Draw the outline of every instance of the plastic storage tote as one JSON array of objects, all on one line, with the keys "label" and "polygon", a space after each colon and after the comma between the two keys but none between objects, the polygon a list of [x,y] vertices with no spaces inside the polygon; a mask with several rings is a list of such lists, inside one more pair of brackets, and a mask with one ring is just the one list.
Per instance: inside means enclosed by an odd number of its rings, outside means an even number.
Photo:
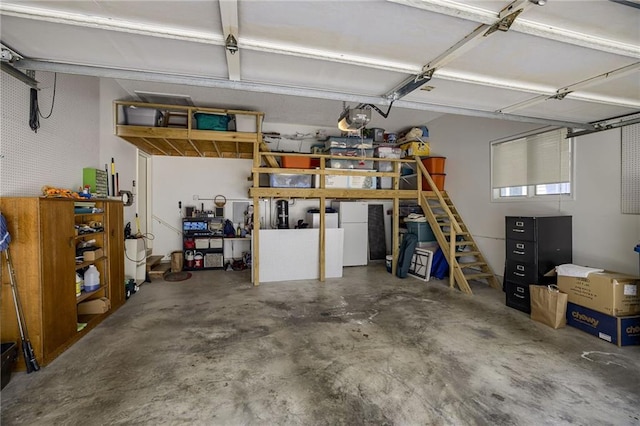
[{"label": "plastic storage tote", "polygon": [[194,116],[196,120],[196,128],[200,130],[208,130],[223,131],[227,131],[229,119],[227,115],[218,114],[200,113],[195,113]]},{"label": "plastic storage tote", "polygon": [[418,242],[424,242],[435,241],[436,239],[430,226],[427,222],[417,222],[405,221],[407,228],[408,233],[415,234],[418,238]]}]

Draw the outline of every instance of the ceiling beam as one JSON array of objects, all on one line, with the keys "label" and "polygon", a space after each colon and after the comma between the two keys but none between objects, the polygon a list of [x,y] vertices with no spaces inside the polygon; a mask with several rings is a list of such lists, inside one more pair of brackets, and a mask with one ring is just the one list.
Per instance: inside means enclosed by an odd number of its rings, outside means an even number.
[{"label": "ceiling beam", "polygon": [[[509,30],[512,31],[591,49],[623,56],[640,59],[640,50],[637,45],[590,35],[528,20],[519,17]],[[444,0],[386,0],[390,2],[475,22],[486,24],[490,24],[495,21],[495,12],[459,2]]]},{"label": "ceiling beam", "polygon": [[[207,87],[265,93],[321,99],[388,106],[390,101],[380,96],[370,96],[303,88],[239,81],[233,81],[204,77],[172,74],[144,71],[52,62],[29,59],[19,61],[16,65],[21,68],[39,71],[54,72],[69,74],[93,76],[105,78],[132,80],[176,84],[181,84],[200,87]],[[550,125],[554,126],[587,129],[594,128],[591,124],[499,113],[492,111],[477,110],[437,104],[399,100],[393,103],[394,107],[479,117]]]},{"label": "ceiling beam", "polygon": [[534,4],[528,0],[514,0],[501,10],[491,23],[479,25],[476,29],[425,65],[423,67],[421,72],[408,78],[398,86],[383,96],[394,101],[400,99],[430,81],[436,71],[475,47],[496,31],[507,31],[522,12]]},{"label": "ceiling beam", "polygon": [[[238,4],[237,0],[225,0],[219,2],[220,11],[223,35],[225,42],[225,50],[229,79],[233,81],[240,81],[240,53],[238,50],[239,30],[238,15]],[[235,50],[233,45],[230,43],[235,43]]]},{"label": "ceiling beam", "polygon": [[[548,95],[540,95],[530,99],[509,106],[496,111],[503,113],[510,113],[514,111],[532,106],[551,99],[561,100],[573,93],[574,91],[586,88],[600,84],[606,81],[611,81],[623,77],[640,70],[640,61],[627,66],[583,80],[583,81],[558,89],[554,94]],[[635,105],[627,105],[630,107],[640,108],[640,103],[636,102]],[[607,103],[603,101],[598,103]]]},{"label": "ceiling beam", "polygon": [[[0,15],[4,15],[63,24],[114,31],[221,46],[225,47],[225,36],[209,32],[193,31],[156,25],[152,25],[115,19],[69,13],[0,2]],[[237,41],[240,49],[258,51],[333,62],[412,75],[397,86],[395,90],[411,81],[415,81],[415,76],[425,71],[421,67],[414,64],[386,60],[382,58],[373,58],[290,45],[283,43],[272,43],[265,40],[243,39]],[[488,24],[497,22],[495,12],[442,0],[387,0],[393,2]],[[555,88],[542,89],[520,81],[506,81],[482,75],[472,75],[447,69],[439,69],[436,77],[452,81],[525,92],[548,96]],[[608,103],[623,106],[629,106],[629,100],[610,98]],[[580,100],[599,103],[601,99],[581,94]],[[616,53],[615,43],[604,45],[600,50]],[[640,58],[640,52],[637,46],[628,46],[633,55]],[[519,18],[512,25],[510,31],[514,31],[523,19]],[[561,39],[570,41],[572,33]],[[416,88],[427,82],[417,81]],[[16,68],[25,68],[20,66],[16,64]],[[553,28],[545,26],[545,30]]]}]

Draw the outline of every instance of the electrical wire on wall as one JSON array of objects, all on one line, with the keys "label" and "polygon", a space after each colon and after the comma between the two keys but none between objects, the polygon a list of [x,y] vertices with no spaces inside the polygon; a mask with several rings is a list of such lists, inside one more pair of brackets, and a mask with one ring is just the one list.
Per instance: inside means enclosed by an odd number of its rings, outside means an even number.
[{"label": "electrical wire on wall", "polygon": [[30,90],[30,112],[29,123],[31,130],[37,133],[37,131],[40,126],[39,118],[47,119],[51,117],[54,108],[56,92],[57,82],[57,73],[54,73],[54,81],[52,101],[51,106],[51,110],[47,116],[43,116],[40,111],[38,101],[38,89],[32,88]]}]

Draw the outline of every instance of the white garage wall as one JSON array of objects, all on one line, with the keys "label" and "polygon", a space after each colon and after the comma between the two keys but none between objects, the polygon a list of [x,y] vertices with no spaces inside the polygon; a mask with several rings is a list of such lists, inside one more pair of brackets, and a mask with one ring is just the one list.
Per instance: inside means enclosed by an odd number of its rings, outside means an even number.
[{"label": "white garage wall", "polygon": [[[0,196],[42,196],[41,188],[45,185],[75,190],[82,186],[82,168],[87,167],[99,167],[99,134],[97,124],[99,120],[99,78],[58,74],[55,101],[53,112],[49,119],[40,118],[40,127],[36,133],[29,128],[29,118],[30,90],[28,86],[5,73],[1,73],[1,88],[0,105],[1,115],[0,138]],[[40,109],[44,117],[50,113],[53,96],[54,73],[38,72],[35,78],[41,83],[38,95]]]},{"label": "white garage wall", "polygon": [[[151,209],[153,213],[151,231],[154,237],[153,244],[153,254],[167,257],[175,250],[180,250],[182,246],[181,225],[181,216],[177,202],[182,201],[183,211],[185,206],[194,206],[199,210],[204,205],[204,210],[213,210],[214,206],[213,199],[216,195],[225,195],[229,205],[234,200],[247,200],[250,183],[246,178],[250,177],[253,160],[237,159],[197,158],[152,156],[151,188],[153,192]],[[194,194],[200,198],[209,200],[193,200]],[[225,210],[225,216],[231,216],[230,212]]]},{"label": "white garage wall", "polygon": [[[128,95],[113,79],[100,79],[99,90],[100,90],[99,121],[100,140],[99,161],[98,166],[103,169],[107,163],[109,172],[111,173],[110,165],[112,157],[114,159],[119,180],[119,190],[132,190],[133,182],[136,178],[137,158],[137,148],[129,143],[118,137],[114,133],[113,101],[116,99],[122,99]],[[130,222],[134,223],[136,210],[136,202],[134,196],[134,205],[130,206],[124,207],[124,223]],[[109,185],[111,185],[111,178],[109,175]]]},{"label": "white garage wall", "polygon": [[638,255],[632,250],[640,240],[640,215],[621,215],[621,177],[621,134],[619,129],[596,133],[578,138],[575,144],[575,200],[570,200],[553,197],[549,201],[533,200],[509,202],[492,202],[490,186],[490,141],[515,134],[537,127],[525,124],[467,117],[447,116],[436,119],[429,124],[431,146],[433,154],[447,156],[445,187],[496,274],[502,275],[504,267],[504,217],[508,215],[573,215],[573,261],[577,264],[599,267],[631,274],[638,274]]}]

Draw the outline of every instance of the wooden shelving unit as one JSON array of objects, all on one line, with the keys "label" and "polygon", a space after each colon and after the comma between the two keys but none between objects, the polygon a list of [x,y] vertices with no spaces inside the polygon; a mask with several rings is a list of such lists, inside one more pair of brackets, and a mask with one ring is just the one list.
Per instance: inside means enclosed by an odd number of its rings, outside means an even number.
[{"label": "wooden shelving unit", "polygon": [[[77,200],[62,198],[23,197],[3,197],[0,201],[0,208],[7,221],[12,240],[10,249],[19,293],[29,334],[37,360],[42,365],[46,365],[124,303],[123,206],[121,201],[111,200],[89,200],[101,211],[89,214],[74,214],[74,204]],[[6,264],[3,256],[2,269],[2,341],[16,341],[20,339]],[[76,296],[75,273],[93,263],[99,271],[101,286],[96,290]],[[80,302],[101,297],[109,297],[112,309],[105,313],[86,317],[78,315],[77,307]],[[76,244],[85,239],[96,239],[96,245],[103,249],[104,255],[94,260],[76,263]],[[102,223],[105,231],[76,235],[75,225],[90,220]],[[17,365],[17,369],[25,369],[24,361],[20,358]],[[78,332],[78,323],[86,323],[83,329]]]},{"label": "wooden shelving unit", "polygon": [[[265,113],[252,111],[198,107],[192,107],[134,102],[114,101],[114,108],[115,126],[114,133],[150,155],[182,156],[191,157],[236,158],[253,159],[253,145],[258,144],[267,149],[262,138],[262,121]],[[185,128],[130,125],[126,124],[123,111],[127,107],[154,109],[166,113],[179,113],[186,116],[186,124]],[[193,117],[195,113],[206,113],[239,116],[255,120],[255,132],[200,130],[196,128]]]},{"label": "wooden shelving unit", "polygon": [[[392,217],[392,235],[399,235],[399,212],[400,200],[418,200],[421,194],[431,195],[432,191],[422,191],[422,182],[420,168],[413,167],[417,172],[416,189],[399,189],[401,176],[402,164],[407,163],[415,165],[417,158],[393,159],[386,158],[382,161],[394,163],[392,172],[365,171],[354,169],[328,169],[325,165],[328,159],[343,159],[345,157],[319,154],[296,154],[268,152],[261,152],[256,144],[254,148],[254,162],[252,170],[253,186],[250,190],[250,196],[253,200],[254,209],[253,252],[252,262],[253,266],[252,283],[259,286],[259,275],[260,255],[259,250],[260,232],[259,213],[260,199],[267,198],[310,198],[319,199],[319,211],[325,211],[327,199],[367,199],[392,200],[394,213]],[[362,176],[364,172],[375,178],[388,177],[392,178],[392,189],[326,188],[326,176]],[[260,174],[310,174],[320,181],[314,188],[278,188],[260,187]],[[271,157],[288,156],[301,156],[319,159],[320,166],[315,169],[299,169],[272,167],[261,167],[262,157],[267,155]],[[320,217],[319,261],[320,281],[325,281],[325,218],[321,213]],[[395,241],[393,245],[393,256],[392,271],[395,275],[399,250],[399,242]],[[380,158],[357,157],[364,161],[380,161]]]},{"label": "wooden shelving unit", "polygon": [[[271,153],[262,138],[262,112],[196,107],[186,107],[135,102],[117,101],[114,104],[114,115],[116,119],[114,133],[148,154],[173,156],[254,159],[251,174],[253,186],[249,191],[249,197],[253,199],[254,211],[253,251],[252,255],[253,269],[252,280],[255,286],[259,284],[259,200],[265,198],[310,198],[319,199],[320,211],[324,211],[327,199],[377,199],[393,201],[393,236],[399,233],[399,200],[418,200],[421,194],[432,194],[422,191],[422,181],[419,168],[415,166],[416,158],[398,159],[386,159],[382,161],[394,163],[394,170],[390,172],[367,171],[369,176],[392,178],[392,189],[361,189],[329,188],[325,187],[325,176],[330,175],[361,176],[363,170],[329,169],[325,167],[326,159],[345,159],[339,156],[312,154]],[[136,126],[124,124],[122,109],[128,106],[156,109],[186,115],[186,128]],[[194,128],[193,117],[195,112],[247,116],[253,117],[256,121],[255,132],[241,132],[198,130]],[[320,182],[319,187],[309,188],[272,188],[260,186],[260,174],[313,174]],[[283,155],[309,157],[319,159],[320,167],[316,169],[303,169],[281,168],[276,158]],[[402,163],[411,163],[416,171],[416,189],[400,189]],[[319,264],[321,273],[320,280],[324,282],[324,253],[325,249],[324,232],[324,215],[320,215],[320,255]],[[396,243],[393,252],[393,272],[395,273],[398,248]],[[380,161],[379,158],[357,157],[365,161]]]}]

